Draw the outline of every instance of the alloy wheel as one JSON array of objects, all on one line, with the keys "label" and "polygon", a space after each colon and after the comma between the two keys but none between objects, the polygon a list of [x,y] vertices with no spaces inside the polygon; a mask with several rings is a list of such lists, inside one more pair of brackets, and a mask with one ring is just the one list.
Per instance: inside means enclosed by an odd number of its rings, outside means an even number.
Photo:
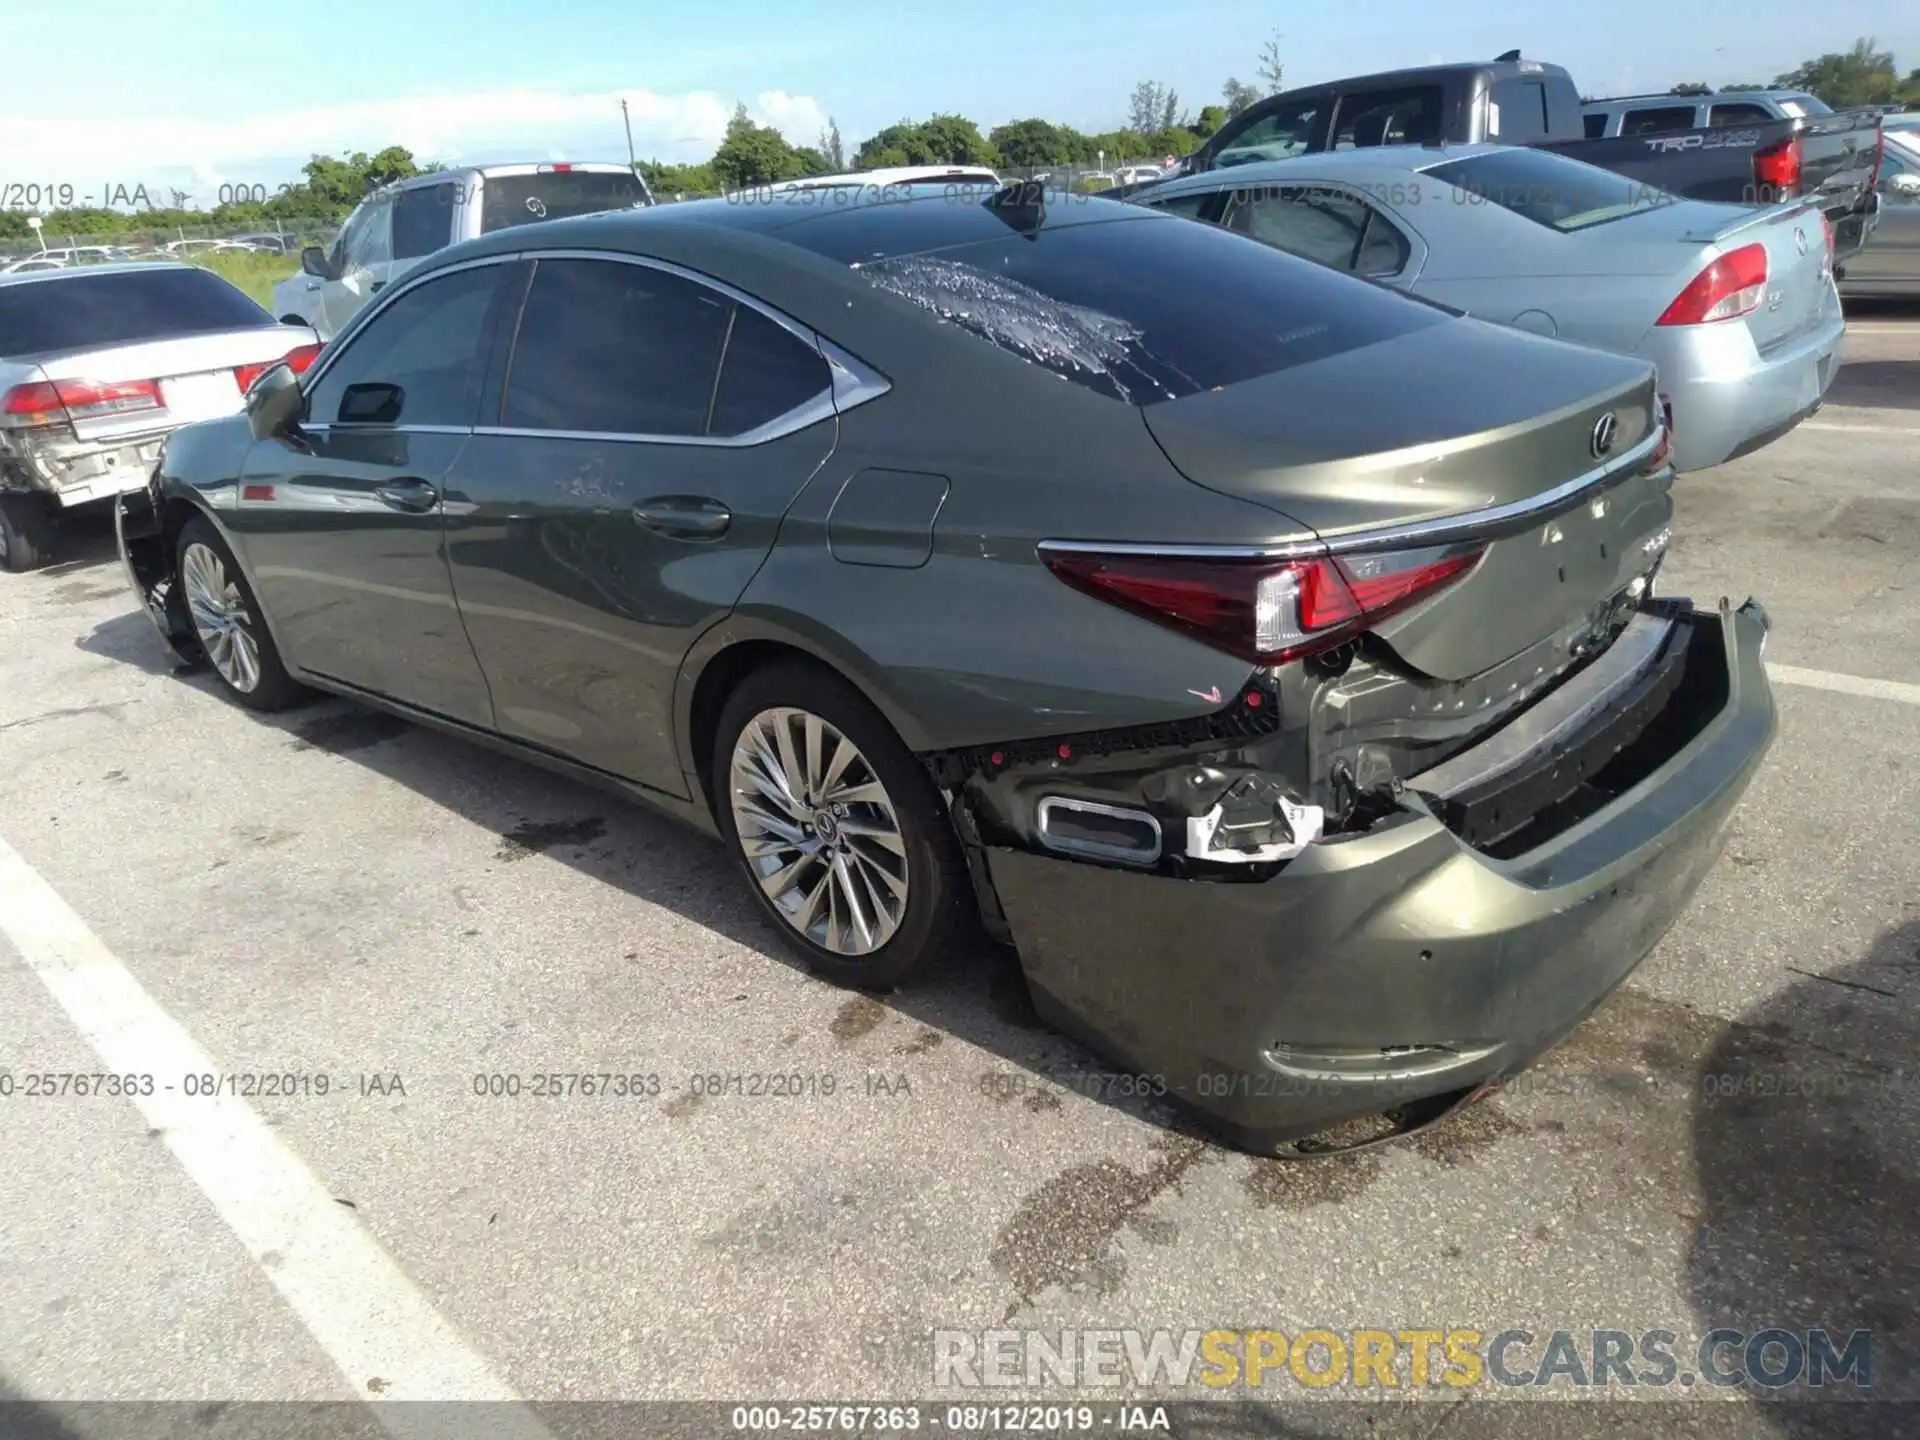
[{"label": "alloy wheel", "polygon": [[189,543],[182,556],[181,571],[187,606],[197,636],[215,670],[239,693],[249,694],[261,683],[260,649],[251,629],[252,620],[237,582],[229,576],[223,559],[207,544]]},{"label": "alloy wheel", "polygon": [[742,853],[768,901],[799,934],[839,957],[860,957],[880,949],[899,931],[909,896],[907,848],[893,801],[861,749],[830,722],[801,708],[779,707],[758,712],[741,731],[733,747],[729,768],[731,812]]}]

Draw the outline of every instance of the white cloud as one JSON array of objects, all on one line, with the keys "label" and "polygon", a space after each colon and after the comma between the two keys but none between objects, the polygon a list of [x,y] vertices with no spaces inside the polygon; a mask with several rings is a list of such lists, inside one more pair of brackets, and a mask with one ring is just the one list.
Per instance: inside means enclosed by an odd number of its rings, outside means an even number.
[{"label": "white cloud", "polygon": [[[0,115],[0,153],[40,156],[35,168],[56,184],[72,184],[78,196],[104,196],[119,186],[178,186],[209,206],[224,182],[297,181],[299,168],[314,153],[335,155],[401,144],[419,159],[449,162],[625,159],[620,100],[627,102],[636,153],[642,158],[689,162],[707,159],[722,139],[734,104],[710,92],[664,95],[642,90],[583,93],[520,88],[492,92],[408,97],[331,106],[278,109],[236,119],[154,115],[138,124],[73,116]],[[814,99],[775,90],[761,93],[747,106],[755,121],[775,127],[795,145],[814,145],[828,119]]]}]

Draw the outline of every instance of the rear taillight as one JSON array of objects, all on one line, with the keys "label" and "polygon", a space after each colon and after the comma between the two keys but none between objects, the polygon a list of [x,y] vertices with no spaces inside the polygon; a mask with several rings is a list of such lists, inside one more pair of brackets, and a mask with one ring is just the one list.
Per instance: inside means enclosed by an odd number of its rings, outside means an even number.
[{"label": "rear taillight", "polygon": [[286,363],[296,375],[304,373],[319,355],[322,347],[318,342],[299,347],[289,352],[278,361],[263,362],[236,367],[233,373],[240,389],[244,394],[265,373],[279,363]]},{"label": "rear taillight", "polygon": [[1662,326],[1694,325],[1736,318],[1752,312],[1760,304],[1769,274],[1765,246],[1755,242],[1715,259],[1680,293],[1656,323]]},{"label": "rear taillight", "polygon": [[1344,643],[1387,616],[1419,602],[1464,574],[1480,558],[1481,547],[1449,547],[1376,554],[1270,561],[1170,555],[1137,555],[1096,550],[1047,549],[1042,558],[1056,576],[1082,592],[1183,632],[1234,655],[1262,665],[1279,665]]},{"label": "rear taillight", "polygon": [[1754,181],[1760,192],[1759,198],[1765,201],[1776,201],[1789,198],[1797,191],[1801,178],[1804,146],[1797,136],[1755,153],[1752,164]]},{"label": "rear taillight", "polygon": [[13,429],[115,417],[119,415],[161,408],[159,384],[153,380],[106,382],[65,380],[29,383],[11,388],[0,401],[0,422]]},{"label": "rear taillight", "polygon": [[1658,418],[1659,432],[1655,447],[1644,466],[1645,473],[1651,473],[1665,467],[1671,460],[1673,448],[1673,410],[1671,397],[1662,393],[1658,398]]}]

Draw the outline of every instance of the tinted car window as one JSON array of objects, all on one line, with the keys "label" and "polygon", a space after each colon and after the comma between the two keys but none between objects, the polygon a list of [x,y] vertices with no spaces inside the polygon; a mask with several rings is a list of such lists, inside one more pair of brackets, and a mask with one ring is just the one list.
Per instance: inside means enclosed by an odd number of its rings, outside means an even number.
[{"label": "tinted car window", "polygon": [[410,259],[426,256],[452,243],[454,209],[459,187],[449,182],[402,191],[395,201],[392,224],[392,250],[394,259]]},{"label": "tinted car window", "polygon": [[1545,85],[1538,80],[1504,80],[1496,83],[1492,88],[1490,97],[1493,108],[1489,116],[1489,138],[1515,144],[1549,134]]},{"label": "tinted car window", "polygon": [[1480,154],[1436,166],[1424,173],[1462,192],[1462,202],[1492,203],[1534,222],[1565,233],[1585,229],[1672,202],[1675,197],[1645,184],[1576,160],[1540,150],[1514,149]]},{"label": "tinted car window", "polygon": [[644,266],[606,260],[541,260],[520,318],[510,367],[502,424],[510,428],[665,436],[705,435],[715,392],[716,373],[733,306],[731,299],[686,278]]},{"label": "tinted car window", "polygon": [[1386,91],[1359,91],[1340,98],[1332,149],[1366,148],[1389,144],[1426,144],[1439,140],[1443,92],[1437,85]]},{"label": "tinted car window", "polygon": [[399,386],[402,396],[396,425],[468,426],[474,424],[490,305],[504,267],[494,265],[437,276],[395,298],[349,339],[347,349],[329,366],[308,394],[308,415],[314,424],[338,423],[345,389],[354,384],[384,383]]},{"label": "tinted car window", "polygon": [[1202,191],[1155,201],[1144,201],[1155,209],[1184,218],[1197,219],[1215,197],[1215,192]]},{"label": "tinted car window", "polygon": [[828,390],[832,373],[819,350],[750,306],[735,304],[707,433],[717,436],[738,436],[769,423]]},{"label": "tinted car window", "polygon": [[1213,156],[1214,165],[1227,166],[1281,158],[1324,149],[1328,114],[1327,102],[1324,97],[1281,107],[1249,122],[1245,128],[1226,137]]},{"label": "tinted car window", "polygon": [[637,177],[627,172],[569,171],[511,175],[484,175],[481,187],[481,228],[483,233],[549,220],[630,207],[646,202],[646,191]]},{"label": "tinted car window", "polygon": [[1583,123],[1585,138],[1590,139],[1604,138],[1608,117],[1605,113],[1598,114],[1588,114],[1583,117]]},{"label": "tinted car window", "polygon": [[1724,127],[1751,124],[1774,118],[1764,107],[1750,103],[1727,103],[1710,106],[1708,125],[1712,127]]},{"label": "tinted car window", "polygon": [[1284,187],[1236,192],[1222,221],[1229,229],[1335,268],[1351,269],[1364,234],[1368,213],[1367,207],[1349,195],[1314,187]]},{"label": "tinted car window", "polygon": [[0,354],[25,355],[269,325],[274,319],[233,285],[206,270],[165,268],[113,273],[75,272],[48,279],[0,286]]},{"label": "tinted car window", "polygon": [[1694,128],[1696,107],[1684,106],[1646,108],[1627,111],[1623,117],[1620,133],[1627,136],[1682,131]]},{"label": "tinted car window", "polygon": [[[960,245],[853,265],[876,287],[941,319],[959,335],[968,335],[1110,398],[1145,406],[1279,371],[1446,321],[1441,313],[1378,287],[1241,238],[1217,227],[1138,212],[1128,217]],[[808,245],[808,225],[796,225],[784,233],[796,244]]]}]

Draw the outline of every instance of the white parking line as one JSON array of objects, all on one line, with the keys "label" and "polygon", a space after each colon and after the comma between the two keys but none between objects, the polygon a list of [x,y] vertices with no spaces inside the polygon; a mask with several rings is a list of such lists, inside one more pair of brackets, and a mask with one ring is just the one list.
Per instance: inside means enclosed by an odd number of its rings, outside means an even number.
[{"label": "white parking line", "polygon": [[[154,1000],[48,883],[0,838],[0,929],[42,981],[110,1074],[154,1076],[154,1093],[132,1101],[351,1385],[364,1398],[372,1381],[381,1401],[489,1400],[483,1429],[490,1440],[553,1440],[544,1426],[432,1305],[350,1211],[346,1210],[244,1100],[230,1095],[187,1098],[182,1077],[218,1072],[220,1067]],[[432,1408],[373,1403],[373,1411],[390,1434],[411,1439],[444,1431]]]},{"label": "white parking line", "polygon": [[1770,679],[1776,683],[1809,687],[1840,693],[1891,700],[1920,705],[1920,685],[1804,668],[1768,662],[1766,668]]}]

